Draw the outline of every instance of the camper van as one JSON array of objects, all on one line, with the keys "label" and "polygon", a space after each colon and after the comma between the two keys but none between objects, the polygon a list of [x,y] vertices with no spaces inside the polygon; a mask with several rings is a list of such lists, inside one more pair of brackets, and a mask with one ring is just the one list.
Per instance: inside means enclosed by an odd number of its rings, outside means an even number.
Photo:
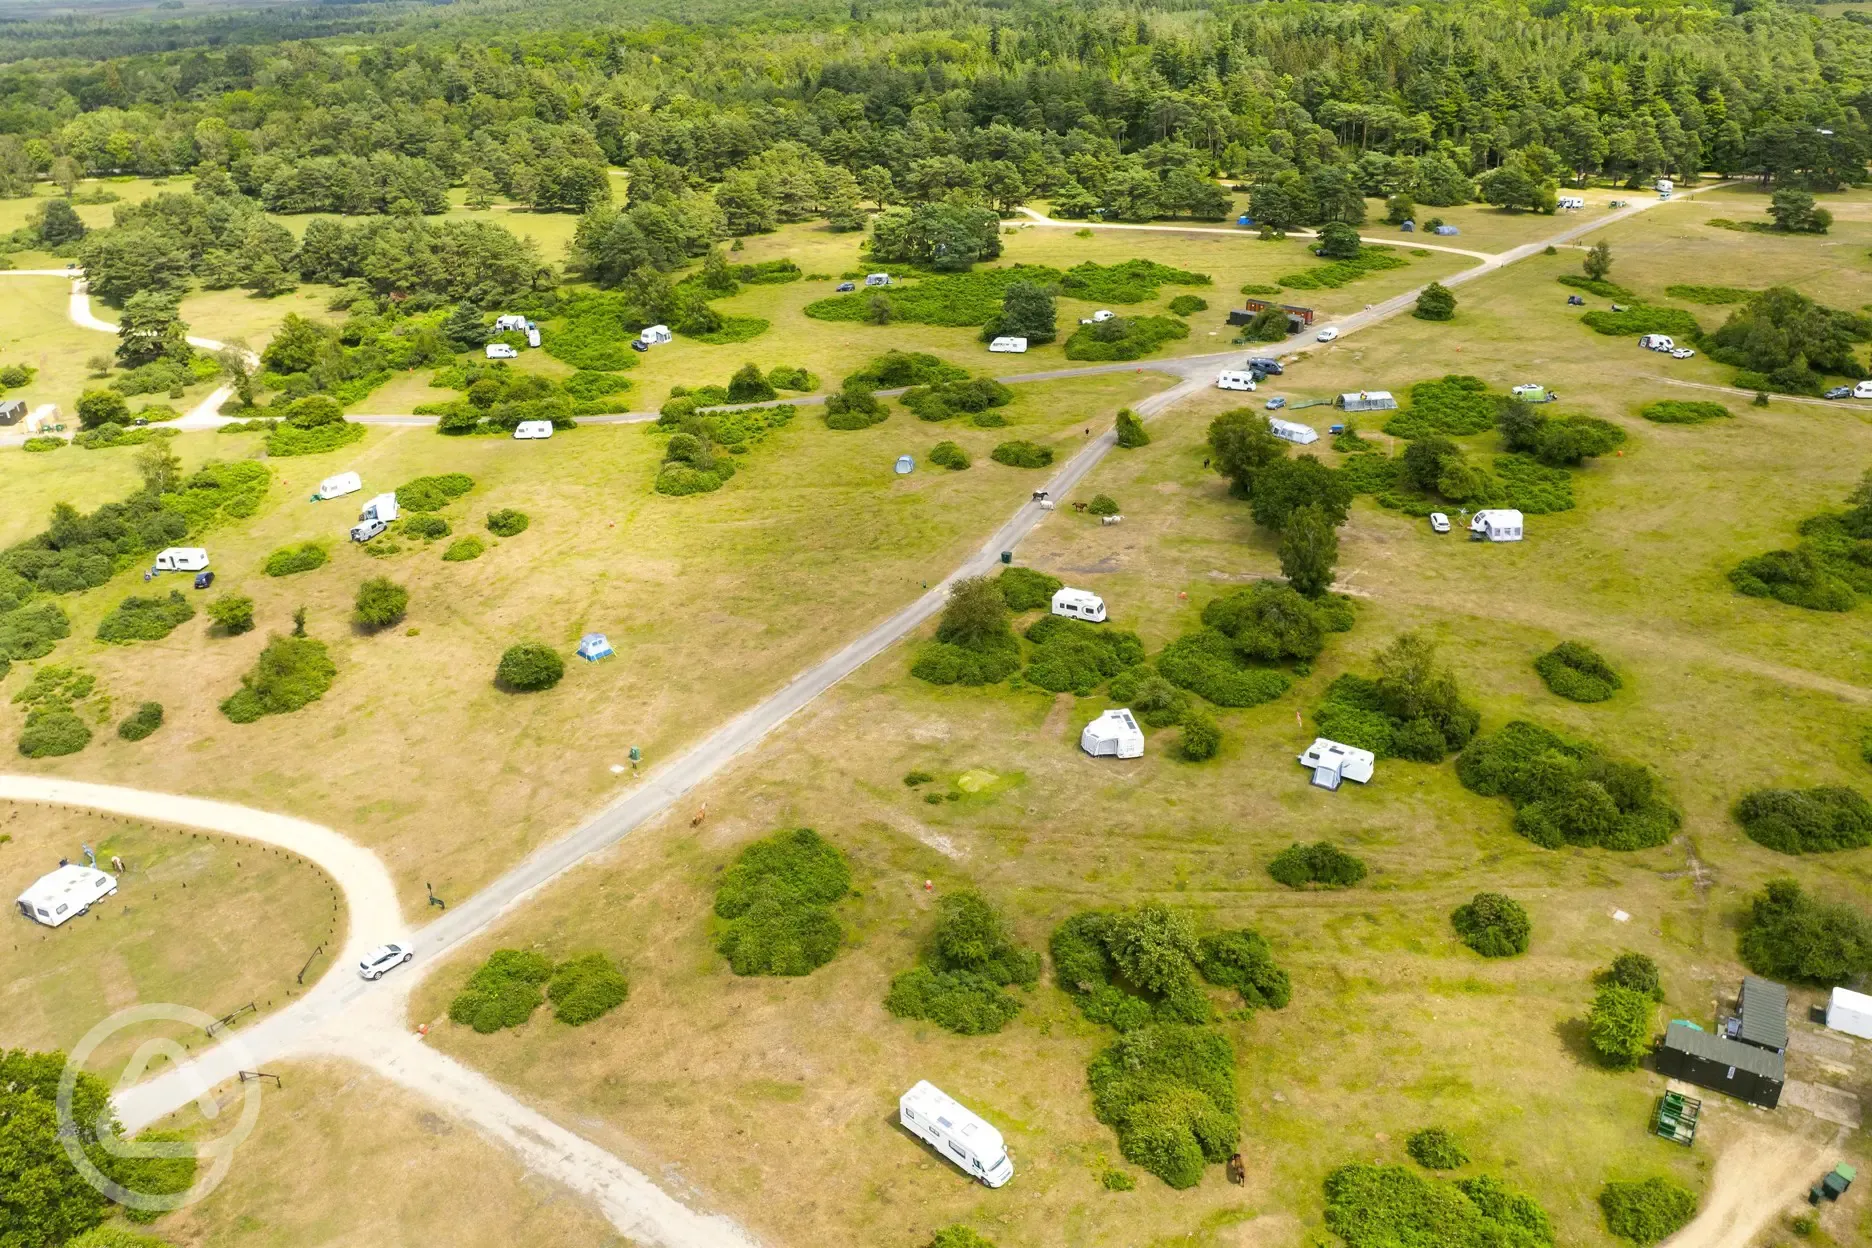
[{"label": "camper van", "polygon": [[1852,389],[1852,397],[1856,399],[1872,399],[1872,379],[1859,381]]},{"label": "camper van", "polygon": [[1475,512],[1471,518],[1469,529],[1471,541],[1508,542],[1518,542],[1523,540],[1523,514],[1517,509],[1485,509]]},{"label": "camper van", "polygon": [[46,926],[56,927],[87,912],[90,906],[103,898],[117,892],[117,882],[114,877],[92,866],[67,864],[40,878],[18,897],[16,905],[24,916]]},{"label": "camper van", "polygon": [[1054,593],[1051,602],[1051,614],[1093,622],[1104,622],[1107,617],[1107,609],[1101,597],[1089,591],[1070,587],[1064,587]]},{"label": "camper van", "polygon": [[1250,372],[1231,370],[1224,370],[1219,373],[1215,383],[1217,389],[1236,391],[1254,391],[1257,386],[1255,374]]},{"label": "camper van", "polygon": [[1028,338],[1016,336],[1001,336],[995,338],[989,343],[988,351],[995,353],[1025,353],[1028,348]]},{"label": "camper van", "polygon": [[154,562],[153,570],[157,572],[174,571],[193,572],[205,569],[210,561],[204,548],[167,548],[157,555]]},{"label": "camper van", "polygon": [[1649,350],[1663,352],[1669,352],[1675,349],[1674,341],[1670,336],[1653,333],[1643,335],[1639,340],[1639,346]]},{"label": "camper van", "polygon": [[535,327],[529,327],[526,331],[526,336],[529,347],[538,349],[541,345],[541,338],[540,331]]},{"label": "camper van", "polygon": [[641,331],[636,342],[641,345],[639,349],[646,349],[651,346],[666,344],[672,342],[672,334],[667,325],[658,324],[647,327]]},{"label": "camper van", "polygon": [[387,524],[397,519],[399,515],[399,507],[395,493],[384,493],[375,497],[365,504],[358,517],[360,521],[376,521]]},{"label": "camper van", "polygon": [[520,422],[515,428],[513,438],[522,440],[551,438],[553,432],[552,421],[538,420]]},{"label": "camper van", "polygon": [[1013,1176],[1013,1168],[999,1130],[926,1081],[920,1081],[900,1098],[900,1124],[964,1171],[991,1189],[1005,1185]]},{"label": "camper van", "polygon": [[507,343],[488,343],[485,348],[485,358],[492,360],[501,360],[517,358],[519,353],[517,349]]},{"label": "camper van", "polygon": [[320,485],[314,498],[323,501],[361,491],[361,478],[357,472],[345,472],[325,479]]}]

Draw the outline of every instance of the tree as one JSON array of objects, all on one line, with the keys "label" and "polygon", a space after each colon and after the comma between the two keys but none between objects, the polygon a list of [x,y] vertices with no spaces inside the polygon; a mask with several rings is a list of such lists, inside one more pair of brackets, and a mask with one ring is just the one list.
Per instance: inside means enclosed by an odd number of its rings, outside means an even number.
[{"label": "tree", "polygon": [[969,269],[976,261],[993,259],[1001,255],[1000,220],[992,210],[942,201],[886,210],[874,219],[870,250],[874,260],[926,264],[938,270],[953,271]]},{"label": "tree", "polygon": [[243,341],[231,340],[215,353],[214,358],[222,376],[233,386],[242,408],[252,408],[255,404],[254,373],[257,359]]},{"label": "tree", "polygon": [[1401,225],[1407,221],[1415,221],[1415,204],[1408,194],[1400,192],[1388,197],[1386,201],[1386,220],[1388,224]]},{"label": "tree", "polygon": [[551,688],[562,678],[564,669],[563,661],[555,650],[540,642],[527,642],[514,645],[504,652],[497,667],[496,679],[498,684],[507,689],[518,691],[539,691]]},{"label": "tree", "polygon": [[894,181],[889,170],[880,166],[872,165],[863,170],[858,176],[859,189],[864,198],[872,202],[877,211],[882,212],[887,208],[895,197]]},{"label": "tree", "polygon": [[1277,532],[1282,531],[1296,512],[1309,505],[1316,505],[1330,524],[1335,526],[1345,522],[1353,495],[1351,487],[1340,474],[1308,453],[1297,457],[1275,459],[1253,474],[1249,490],[1251,512],[1257,525]]},{"label": "tree", "polygon": [[[106,1199],[71,1163],[66,1154],[56,1100],[65,1064],[64,1054],[0,1050],[0,1209],[7,1242],[26,1248],[55,1248],[103,1221],[107,1207]],[[79,1143],[94,1164],[111,1160],[96,1142],[99,1121],[112,1119],[106,1086],[94,1074],[78,1073],[68,1121],[80,1132]]]},{"label": "tree", "polygon": [[1613,253],[1609,241],[1603,239],[1591,244],[1582,260],[1582,268],[1587,277],[1595,281],[1603,281],[1609,277],[1613,266]]},{"label": "tree", "polygon": [[1609,984],[1599,989],[1587,1017],[1588,1036],[1591,1046],[1604,1064],[1614,1069],[1627,1070],[1635,1068],[1651,1048],[1653,1002],[1648,995],[1616,984]]},{"label": "tree", "polygon": [[135,461],[146,492],[155,495],[172,492],[178,488],[181,480],[181,460],[171,448],[168,440],[157,438],[146,442],[139,450]]},{"label": "tree", "polygon": [[1249,497],[1254,475],[1267,465],[1286,456],[1288,444],[1271,432],[1265,415],[1250,408],[1239,408],[1221,414],[1212,421],[1207,437],[1215,470],[1231,480],[1231,492],[1240,497]]},{"label": "tree", "polygon": [[1626,952],[1618,955],[1608,967],[1595,975],[1595,982],[1604,985],[1616,985],[1640,993],[1651,1000],[1662,1001],[1664,997],[1659,970],[1654,960],[1642,953]]},{"label": "tree", "polygon": [[1490,171],[1477,181],[1483,200],[1495,206],[1511,209],[1536,209],[1541,203],[1540,184],[1518,163],[1503,165]]},{"label": "tree", "polygon": [[1139,418],[1128,408],[1122,408],[1117,414],[1115,424],[1115,445],[1121,449],[1135,449],[1149,444],[1150,436]]},{"label": "tree", "polygon": [[1782,187],[1774,192],[1771,199],[1769,211],[1774,220],[1776,229],[1783,231],[1822,234],[1827,232],[1832,222],[1832,215],[1827,209],[1817,208],[1812,194],[1796,187]]},{"label": "tree", "polygon": [[1454,293],[1440,283],[1433,281],[1420,292],[1413,315],[1418,318],[1430,321],[1448,321],[1453,319],[1456,303]]},{"label": "tree", "polygon": [[466,192],[465,203],[470,209],[483,210],[490,208],[498,191],[498,185],[493,177],[487,170],[477,167],[469,171],[465,180]]},{"label": "tree", "polygon": [[355,602],[355,618],[358,623],[370,629],[383,629],[400,623],[406,616],[409,597],[407,589],[384,577],[363,580],[358,589]]},{"label": "tree", "polygon": [[745,364],[733,374],[727,390],[728,400],[734,403],[763,402],[777,398],[777,392],[762,374],[758,366],[751,362]]},{"label": "tree", "polygon": [[187,326],[178,317],[179,300],[169,293],[158,290],[145,290],[131,295],[124,302],[118,333],[120,341],[116,353],[118,361],[126,368],[134,368],[165,357],[185,361],[192,358],[193,350],[186,341]]},{"label": "tree", "polygon": [[970,649],[984,649],[1011,635],[1008,624],[1008,608],[1000,586],[990,577],[978,576],[959,580],[952,587],[936,635],[938,641]]},{"label": "tree", "polygon": [[1001,315],[984,329],[984,338],[991,338],[1003,335],[1025,337],[1033,345],[1049,343],[1055,340],[1057,331],[1055,298],[1048,289],[1035,283],[1022,281],[1010,284],[1003,297]]},{"label": "tree", "polygon": [[226,594],[208,604],[206,612],[213,624],[230,636],[243,634],[254,629],[254,603],[250,596],[235,594]]},{"label": "tree", "polygon": [[33,228],[40,242],[48,248],[56,249],[84,238],[86,226],[72,205],[65,199],[53,199],[46,202],[38,215]]},{"label": "tree", "polygon": [[1872,969],[1872,917],[1848,903],[1826,903],[1806,893],[1794,879],[1771,880],[1753,900],[1744,922],[1740,945],[1742,960],[1759,975],[1826,985],[1843,983]]},{"label": "tree", "polygon": [[1485,957],[1506,957],[1526,952],[1531,934],[1531,922],[1524,908],[1507,896],[1482,891],[1452,913],[1452,923],[1463,943]]},{"label": "tree", "polygon": [[1316,253],[1320,258],[1337,260],[1357,258],[1361,249],[1360,237],[1355,227],[1344,222],[1334,221],[1326,224],[1321,231]]},{"label": "tree", "polygon": [[69,155],[61,155],[53,159],[49,169],[49,178],[63,193],[69,199],[74,193],[76,185],[82,175],[82,171],[77,161]]},{"label": "tree", "polygon": [[1294,589],[1310,597],[1316,597],[1331,586],[1338,553],[1338,541],[1335,527],[1317,504],[1308,504],[1297,509],[1288,520],[1282,531],[1278,551],[1282,571]]},{"label": "tree", "polygon": [[85,390],[75,403],[81,429],[95,429],[107,423],[127,425],[130,420],[127,403],[122,395],[113,390]]}]

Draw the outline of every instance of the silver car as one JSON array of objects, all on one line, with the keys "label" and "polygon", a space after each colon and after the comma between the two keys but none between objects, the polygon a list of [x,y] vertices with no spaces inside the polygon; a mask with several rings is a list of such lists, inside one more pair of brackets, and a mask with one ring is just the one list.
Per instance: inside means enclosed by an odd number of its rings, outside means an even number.
[{"label": "silver car", "polygon": [[413,952],[397,944],[384,944],[370,951],[359,963],[359,975],[366,980],[376,980],[389,970],[413,960]]}]

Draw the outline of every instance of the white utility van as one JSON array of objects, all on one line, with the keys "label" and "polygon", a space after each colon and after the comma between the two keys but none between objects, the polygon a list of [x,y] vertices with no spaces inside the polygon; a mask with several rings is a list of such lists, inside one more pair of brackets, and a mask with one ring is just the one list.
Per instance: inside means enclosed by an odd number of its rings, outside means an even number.
[{"label": "white utility van", "polygon": [[517,358],[519,353],[517,349],[507,343],[488,343],[485,348],[485,358],[492,360]]},{"label": "white utility van", "polygon": [[553,426],[551,421],[534,420],[520,422],[515,429],[513,437],[520,440],[550,438],[553,433]]},{"label": "white utility van", "polygon": [[1255,376],[1252,372],[1225,370],[1219,373],[1215,383],[1217,389],[1236,391],[1254,391],[1257,387]]},{"label": "white utility van", "polygon": [[399,509],[395,493],[385,493],[372,498],[360,512],[358,519],[365,522],[375,521],[387,524],[398,519]]},{"label": "white utility van", "polygon": [[204,570],[210,561],[204,548],[168,548],[157,554],[154,563],[154,570],[158,572],[171,571],[183,571],[188,572]]},{"label": "white utility van", "polygon": [[988,351],[996,353],[1025,353],[1028,348],[1028,341],[1027,337],[1011,336],[1001,336],[995,338],[989,343]]},{"label": "white utility van", "polygon": [[318,500],[327,500],[361,491],[361,478],[357,472],[344,472],[328,478],[322,481],[315,496]]},{"label": "white utility van", "polygon": [[667,344],[672,341],[672,334],[667,325],[658,324],[647,327],[639,334],[638,340],[647,347],[656,345]]},{"label": "white utility van", "polygon": [[367,542],[380,535],[386,530],[387,525],[383,520],[370,519],[361,522],[350,529],[349,534],[351,540],[360,543]]},{"label": "white utility van", "polygon": [[997,1188],[1007,1183],[1014,1174],[1000,1131],[925,1080],[920,1081],[900,1098],[900,1124],[987,1187]]},{"label": "white utility van", "polygon": [[54,927],[87,912],[90,906],[104,897],[117,892],[117,881],[113,876],[94,867],[67,864],[42,877],[19,896],[16,903],[22,914],[38,923]]},{"label": "white utility van", "polygon": [[1104,622],[1107,617],[1107,610],[1102,598],[1090,591],[1069,587],[1064,587],[1054,593],[1051,602],[1051,614],[1093,622]]},{"label": "white utility van", "polygon": [[1674,340],[1669,336],[1661,334],[1647,334],[1640,337],[1639,345],[1644,348],[1655,351],[1668,352],[1675,348]]}]

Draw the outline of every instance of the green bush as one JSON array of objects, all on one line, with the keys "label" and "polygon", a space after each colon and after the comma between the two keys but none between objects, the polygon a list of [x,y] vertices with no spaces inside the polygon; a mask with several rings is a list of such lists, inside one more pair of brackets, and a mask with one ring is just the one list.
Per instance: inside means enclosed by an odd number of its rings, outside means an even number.
[{"label": "green bush", "polygon": [[541,691],[554,687],[563,676],[564,669],[563,660],[555,650],[541,642],[523,642],[510,647],[504,652],[497,667],[496,680],[498,685],[512,691]]},{"label": "green bush", "polygon": [[575,1026],[594,1021],[627,1000],[629,987],[627,978],[611,959],[599,952],[591,952],[560,963],[546,984],[546,994],[559,1021]]},{"label": "green bush", "polygon": [[1589,1043],[1603,1064],[1613,1069],[1628,1070],[1636,1068],[1652,1047],[1652,1018],[1654,1003],[1650,995],[1616,984],[1607,984],[1598,989],[1586,1020]]},{"label": "green bush", "polygon": [[430,541],[450,535],[453,531],[450,523],[442,516],[429,512],[411,512],[403,515],[397,531],[401,534]]},{"label": "green bush", "polygon": [[1417,633],[1403,634],[1379,656],[1380,676],[1375,680],[1347,673],[1334,680],[1313,713],[1321,736],[1370,751],[1380,758],[1399,757],[1426,763],[1438,763],[1450,752],[1466,747],[1480,722],[1479,712],[1463,700],[1453,671],[1436,665],[1436,646]]},{"label": "green bush", "polygon": [[1662,1001],[1664,997],[1659,970],[1654,960],[1643,954],[1632,952],[1618,954],[1610,965],[1594,975],[1594,983],[1601,985],[1615,985],[1636,992],[1653,1001]]},{"label": "green bush", "polygon": [[1598,333],[1610,336],[1636,336],[1652,332],[1693,340],[1701,334],[1700,326],[1690,313],[1676,308],[1635,303],[1618,312],[1607,310],[1592,310],[1582,315],[1581,322]]},{"label": "green bush", "polygon": [[1086,509],[1089,514],[1100,517],[1121,514],[1121,509],[1116,500],[1105,494],[1097,494],[1089,502]]},{"label": "green bush", "polygon": [[993,450],[990,457],[998,463],[1023,468],[1041,468],[1049,466],[1054,462],[1054,453],[1051,449],[1023,439],[1000,443]]},{"label": "green bush", "polygon": [[1121,449],[1135,449],[1150,444],[1150,436],[1139,418],[1128,408],[1123,408],[1117,413],[1115,425],[1115,445]]},{"label": "green bush", "polygon": [[1584,643],[1566,641],[1534,660],[1534,668],[1552,693],[1576,702],[1589,703],[1604,701],[1622,686],[1622,681],[1610,664]]},{"label": "green bush", "polygon": [[236,594],[225,594],[208,604],[206,611],[213,624],[229,636],[240,635],[252,630],[254,626],[254,603],[250,596]]},{"label": "green bush", "polygon": [[637,362],[629,344],[642,322],[636,319],[637,311],[626,296],[614,293],[578,292],[561,301],[557,320],[545,327],[544,346],[546,353],[580,370],[617,371],[634,367]]},{"label": "green bush", "polygon": [[1209,306],[1206,300],[1198,296],[1185,294],[1174,297],[1168,305],[1168,310],[1174,315],[1186,317],[1207,310]]},{"label": "green bush", "polygon": [[724,923],[716,946],[737,975],[802,976],[833,959],[844,934],[831,906],[851,889],[851,875],[843,854],[807,827],[781,832],[747,846],[720,879],[713,911]]},{"label": "green bush", "polygon": [[180,591],[171,591],[167,598],[127,596],[119,605],[101,619],[96,632],[97,640],[115,644],[159,640],[165,637],[177,627],[194,617],[194,608]]},{"label": "green bush", "polygon": [[1582,290],[1599,297],[1614,300],[1626,299],[1634,301],[1637,297],[1636,293],[1620,285],[1601,278],[1594,278],[1581,274],[1563,274],[1555,277],[1559,283]]},{"label": "green bush", "polygon": [[1400,412],[1388,419],[1382,429],[1391,436],[1415,439],[1434,435],[1463,436],[1485,432],[1495,426],[1500,398],[1489,393],[1487,383],[1471,375],[1449,374],[1438,380],[1416,383],[1408,393],[1408,402]]},{"label": "green bush", "polygon": [[1102,1186],[1109,1191],[1130,1191],[1135,1189],[1137,1182],[1126,1172],[1114,1169],[1108,1169],[1101,1176],[1100,1181]]},{"label": "green bush", "polygon": [[1161,1023],[1123,1036],[1093,1059],[1087,1070],[1096,1118],[1117,1130],[1121,1155],[1179,1190],[1199,1184],[1206,1164],[1222,1164],[1234,1152],[1241,1133],[1236,1095],[1233,1046],[1225,1036],[1212,1029]]},{"label": "green bush", "polygon": [[1607,1229],[1613,1235],[1640,1245],[1654,1244],[1668,1237],[1689,1223],[1696,1210],[1698,1201],[1695,1192],[1668,1178],[1655,1177],[1639,1181],[1609,1181],[1598,1197]]},{"label": "green bush", "polygon": [[888,419],[889,409],[871,390],[848,383],[841,391],[828,397],[824,405],[824,417],[827,427],[836,430],[857,430],[871,427]]},{"label": "green bush", "polygon": [[513,537],[526,530],[530,523],[530,519],[526,513],[510,508],[505,508],[487,513],[485,523],[487,529],[497,537]]},{"label": "green bush", "polygon": [[894,1016],[929,1020],[957,1034],[971,1035],[996,1033],[1022,1009],[1022,1002],[1001,990],[1014,983],[1030,987],[1038,980],[1040,965],[1038,954],[1019,945],[994,907],[976,891],[965,889],[942,898],[940,918],[919,966],[894,978],[884,1004]]},{"label": "green bush", "polygon": [[1347,1248],[1545,1248],[1553,1243],[1553,1231],[1547,1215],[1531,1198],[1513,1191],[1491,1176],[1445,1182],[1419,1174],[1406,1167],[1353,1163],[1332,1171],[1325,1180],[1326,1228],[1344,1240]]},{"label": "green bush", "polygon": [[691,334],[686,330],[678,331],[701,342],[712,345],[730,345],[751,340],[763,333],[771,326],[771,322],[763,318],[748,316],[721,315],[719,327],[706,332]]},{"label": "green bush", "polygon": [[1809,548],[1772,551],[1746,559],[1727,575],[1738,592],[1746,596],[1772,598],[1785,604],[1815,611],[1844,612],[1855,607],[1858,595],[1853,583],[1840,576],[1831,561]]},{"label": "green bush", "polygon": [[409,595],[406,589],[385,577],[376,577],[364,581],[360,584],[355,601],[354,619],[359,624],[370,629],[382,629],[400,623],[407,614]]},{"label": "green bush", "polygon": [[1268,870],[1271,877],[1289,888],[1321,887],[1342,888],[1356,884],[1366,876],[1367,868],[1361,860],[1323,840],[1309,845],[1295,843],[1271,860]]},{"label": "green bush", "polygon": [[1639,415],[1650,422],[1665,424],[1695,424],[1714,419],[1733,417],[1733,412],[1723,404],[1698,401],[1663,400],[1648,403],[1639,408]]},{"label": "green bush", "polygon": [[1665,293],[1670,297],[1706,305],[1720,305],[1746,303],[1761,292],[1757,290],[1727,286],[1674,284],[1666,287]]},{"label": "green bush", "polygon": [[1189,337],[1189,327],[1183,320],[1167,316],[1142,316],[1138,317],[1116,317],[1098,324],[1081,326],[1066,340],[1064,350],[1067,359],[1078,361],[1124,361],[1140,359],[1167,343]]},{"label": "green bush", "polygon": [[1372,273],[1404,267],[1410,262],[1384,246],[1363,246],[1356,257],[1334,260],[1309,269],[1281,275],[1278,280],[1281,286],[1297,290],[1336,289]]},{"label": "green bush", "polygon": [[1526,952],[1531,934],[1531,922],[1525,909],[1517,902],[1501,894],[1481,892],[1451,913],[1452,923],[1463,943],[1485,957],[1495,958],[1512,956]]},{"label": "green bush", "polygon": [[[64,1248],[174,1248],[170,1242],[151,1235],[146,1235],[109,1223],[93,1227],[75,1238],[64,1241]],[[196,1160],[191,1157],[178,1159],[162,1158],[164,1162],[172,1164],[179,1160],[187,1161],[190,1168],[190,1181],[175,1190],[185,1191],[193,1185],[193,1168]],[[153,1192],[151,1187],[139,1185],[130,1190]],[[150,1139],[150,1135],[145,1133],[139,1139]]]},{"label": "green bush", "polygon": [[[992,379],[983,377],[943,382],[912,388],[902,395],[900,401],[922,421],[940,422],[961,414],[980,415],[1013,402],[1014,391]],[[977,424],[999,425],[1005,423],[997,418],[992,422],[977,420]]]},{"label": "green bush", "polygon": [[1167,727],[1179,724],[1192,712],[1189,696],[1145,664],[1130,668],[1113,679],[1109,692],[1113,701],[1126,704],[1140,721],[1150,727]]},{"label": "green bush", "polygon": [[[27,661],[43,657],[53,651],[57,641],[70,635],[70,622],[64,610],[54,601],[38,601],[0,613],[0,677],[5,675],[12,661]],[[5,596],[0,601],[19,601],[15,596]],[[5,572],[0,570],[0,578],[4,578]]]},{"label": "green bush", "polygon": [[1112,265],[1084,262],[1069,269],[1058,279],[1061,293],[1087,302],[1125,304],[1144,302],[1157,298],[1161,285],[1207,287],[1213,282],[1209,275],[1178,269],[1145,259],[1133,259]]},{"label": "green bush", "polygon": [[1289,686],[1288,678],[1278,671],[1250,668],[1229,636],[1211,628],[1173,640],[1155,659],[1158,672],[1172,684],[1196,694],[1215,705],[1227,707],[1252,707],[1268,702],[1284,694]]},{"label": "green bush", "polygon": [[1428,321],[1445,322],[1453,319],[1457,303],[1454,293],[1439,282],[1432,281],[1419,292],[1412,315],[1417,318]]},{"label": "green bush", "polygon": [[1754,972],[1767,977],[1827,985],[1841,984],[1872,969],[1872,917],[1849,904],[1824,902],[1805,893],[1796,881],[1784,879],[1770,881],[1753,901],[1743,924],[1740,946],[1741,958]]},{"label": "green bush", "polygon": [[1221,730],[1213,717],[1202,711],[1192,709],[1184,713],[1180,720],[1181,728],[1178,744],[1178,757],[1187,762],[1202,762],[1213,758],[1219,753],[1222,742]]},{"label": "green bush", "polygon": [[1451,1132],[1441,1127],[1427,1127],[1412,1133],[1406,1144],[1406,1150],[1413,1160],[1428,1169],[1437,1170],[1457,1169],[1467,1164],[1470,1159],[1458,1138]]},{"label": "green bush", "polygon": [[18,743],[18,752],[29,758],[58,757],[78,752],[88,744],[92,736],[91,730],[68,706],[56,704],[33,706],[27,713]]},{"label": "green bush", "polygon": [[1825,786],[1802,790],[1762,789],[1746,794],[1733,808],[1734,817],[1751,839],[1768,848],[1787,854],[1820,853],[1862,848],[1872,843],[1872,803],[1851,787]]},{"label": "green bush", "polygon": [[485,551],[485,545],[479,537],[469,536],[457,539],[445,550],[442,556],[443,561],[455,562],[468,561],[478,558]]},{"label": "green bush", "polygon": [[929,453],[927,458],[931,463],[953,471],[966,470],[972,464],[964,450],[953,441],[944,441],[936,445]]},{"label": "green bush", "polygon": [[258,657],[254,669],[242,677],[242,688],[221,703],[222,713],[235,723],[250,723],[266,715],[289,713],[321,698],[335,680],[336,670],[324,643],[307,637],[273,635]]},{"label": "green bush", "polygon": [[[813,301],[804,307],[805,316],[823,321],[862,323],[870,319],[874,301],[880,301],[888,310],[889,321],[976,329],[1001,312],[1007,288],[1021,281],[1045,287],[1061,279],[1060,271],[1045,266],[1014,265],[965,273],[925,275],[913,280],[897,280],[887,289],[862,289]],[[881,388],[916,382],[875,382]]]},{"label": "green bush", "polygon": [[873,359],[857,371],[842,380],[845,387],[856,386],[868,390],[904,388],[964,380],[970,376],[967,369],[951,364],[931,354],[893,350]]},{"label": "green bush", "polygon": [[1211,1018],[1210,1004],[1197,981],[1200,941],[1188,918],[1159,906],[1150,905],[1126,911],[1085,911],[1068,918],[1056,928],[1049,943],[1057,983],[1073,999],[1087,1019],[1128,1032],[1154,1022],[1204,1023]]},{"label": "green bush", "polygon": [[563,380],[561,385],[565,392],[576,399],[590,401],[628,392],[633,384],[627,379],[608,372],[588,371],[578,371]]},{"label": "green bush", "polygon": [[911,675],[932,684],[978,686],[999,683],[1020,668],[1019,643],[1010,636],[1004,644],[994,643],[978,649],[939,642],[925,643],[910,668]]},{"label": "green bush", "polygon": [[893,977],[884,1005],[893,1016],[928,1020],[958,1035],[977,1035],[997,1033],[1021,1010],[1021,1003],[985,977],[968,972],[939,971],[922,965]]},{"label": "green bush", "polygon": [[1496,732],[1473,739],[1458,760],[1456,774],[1465,787],[1482,796],[1504,796],[1516,807],[1515,830],[1548,849],[1568,844],[1619,850],[1641,849],[1666,843],[1676,830],[1681,816],[1669,803],[1655,774],[1642,764],[1608,760],[1591,746],[1570,742],[1525,721],[1512,721]]},{"label": "green bush", "polygon": [[1049,608],[1053,595],[1063,587],[1063,581],[1032,569],[1020,566],[1006,566],[995,581],[1009,609],[1018,612]]},{"label": "green bush", "polygon": [[802,366],[792,366],[780,365],[769,370],[765,379],[774,387],[799,392],[807,392],[817,390],[821,382],[819,377]]},{"label": "green bush", "polygon": [[118,736],[125,741],[140,741],[153,734],[163,724],[164,714],[162,704],[152,701],[147,701],[140,704],[136,710],[119,723],[117,730]]},{"label": "green bush", "polygon": [[1570,510],[1576,505],[1572,492],[1572,476],[1566,469],[1544,465],[1527,456],[1519,455],[1496,456],[1492,465],[1504,488],[1503,501],[1529,515],[1544,515]]},{"label": "green bush", "polygon": [[362,439],[367,431],[363,425],[342,420],[306,428],[292,424],[289,419],[270,428],[266,435],[265,444],[268,457],[278,458],[326,453],[350,445]]},{"label": "green bush", "polygon": [[1143,662],[1144,648],[1136,633],[1048,614],[1035,621],[1026,631],[1026,637],[1036,645],[1025,674],[1030,683],[1054,693],[1070,691],[1088,697],[1103,681]]},{"label": "green bush", "polygon": [[1271,946],[1264,937],[1249,928],[1204,935],[1200,943],[1197,964],[1202,977],[1209,983],[1238,991],[1246,1008],[1284,1009],[1291,999],[1291,984],[1287,972],[1275,963]]},{"label": "green bush", "polygon": [[317,542],[307,542],[295,547],[283,548],[272,553],[264,563],[263,570],[267,576],[280,577],[318,569],[329,560],[329,553],[323,545]]},{"label": "green bush", "polygon": [[470,492],[475,484],[472,477],[458,472],[416,478],[398,487],[395,493],[400,510],[414,512],[436,512],[447,506],[449,502]]},{"label": "green bush", "polygon": [[472,1027],[477,1033],[486,1034],[525,1023],[542,1002],[542,987],[553,974],[552,963],[542,955],[528,950],[502,949],[494,952],[485,963],[472,974],[462,992],[453,999],[448,1010],[451,1021]]},{"label": "green bush", "polygon": [[29,453],[41,453],[53,451],[64,448],[69,444],[66,439],[56,435],[35,435],[26,439],[22,444],[22,449]]}]

